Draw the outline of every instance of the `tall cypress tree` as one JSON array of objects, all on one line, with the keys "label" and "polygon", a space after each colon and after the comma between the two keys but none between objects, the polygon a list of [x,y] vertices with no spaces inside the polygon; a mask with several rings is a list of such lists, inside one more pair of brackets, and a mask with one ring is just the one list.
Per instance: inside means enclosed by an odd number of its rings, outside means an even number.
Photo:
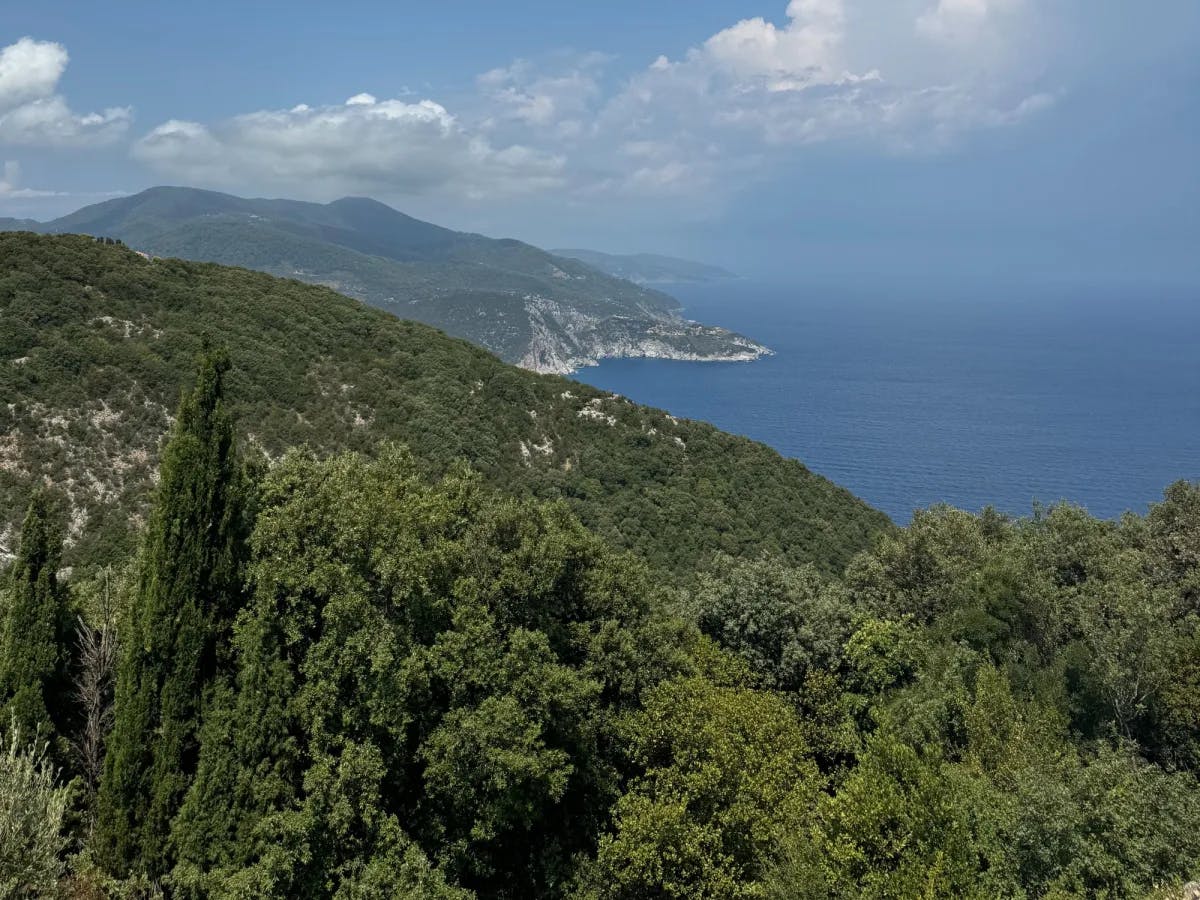
[{"label": "tall cypress tree", "polygon": [[219,672],[230,623],[239,603],[246,532],[245,477],[238,461],[232,424],[222,399],[224,375],[229,366],[227,355],[205,349],[194,389],[182,399],[172,437],[163,452],[158,493],[142,550],[136,595],[122,643],[124,648],[117,676],[115,718],[98,799],[95,845],[99,860],[116,875],[139,872],[158,877],[169,869],[167,838],[170,824],[196,769],[201,711],[206,690]]},{"label": "tall cypress tree", "polygon": [[0,726],[5,730],[15,724],[24,740],[52,741],[63,734],[72,703],[69,694],[70,631],[66,592],[56,581],[63,540],[62,525],[47,494],[41,489],[33,494],[23,526],[19,549],[12,568],[10,601],[3,625],[3,642],[0,648]]}]

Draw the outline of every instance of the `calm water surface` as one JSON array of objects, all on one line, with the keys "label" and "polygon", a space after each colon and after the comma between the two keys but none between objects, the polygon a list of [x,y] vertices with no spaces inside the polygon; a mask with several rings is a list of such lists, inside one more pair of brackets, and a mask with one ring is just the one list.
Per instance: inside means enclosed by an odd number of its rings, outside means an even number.
[{"label": "calm water surface", "polygon": [[654,360],[612,360],[578,373],[579,380],[764,442],[850,489],[900,522],[907,522],[913,509],[941,501],[976,511],[990,502],[1008,513],[1027,514],[1034,503],[1069,499],[1106,518],[1147,507],[1173,479],[1200,479],[1200,291],[1038,288],[941,291],[792,288],[736,283],[672,289],[690,317],[730,327],[770,345],[777,355],[755,363],[695,363]]}]

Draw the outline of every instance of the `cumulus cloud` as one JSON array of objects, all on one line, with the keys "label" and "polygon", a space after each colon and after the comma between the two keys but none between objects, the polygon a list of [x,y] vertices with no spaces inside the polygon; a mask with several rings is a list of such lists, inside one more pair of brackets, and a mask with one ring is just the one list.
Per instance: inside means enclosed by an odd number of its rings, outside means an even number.
[{"label": "cumulus cloud", "polygon": [[[849,4],[841,0],[793,0],[786,8],[787,23],[779,26],[762,18],[745,19],[719,32],[675,62],[662,56],[632,80],[628,89],[613,102],[618,116],[663,117],[697,131],[726,128],[749,130],[768,144],[801,144],[857,137],[891,148],[919,146],[923,135],[942,145],[951,135],[981,126],[1011,122],[1045,104],[1046,92],[1026,92],[991,73],[986,82],[940,47],[939,41],[956,39],[963,43],[977,39],[990,18],[1018,11],[1023,0],[938,0],[905,22],[896,15],[913,5],[893,1],[889,10],[880,1]],[[883,52],[883,36],[892,44],[905,39],[908,54],[938,57],[914,67],[896,63],[896,54]],[[874,35],[864,22],[877,22]]]},{"label": "cumulus cloud", "polygon": [[66,49],[57,43],[41,42],[26,37],[0,50],[0,108],[11,109],[53,94],[69,60]]},{"label": "cumulus cloud", "polygon": [[[209,185],[239,188],[267,186],[316,197],[356,191],[389,196],[432,194],[473,198],[552,190],[587,199],[603,195],[646,197],[728,191],[781,165],[793,165],[806,146],[834,141],[884,153],[940,153],[973,131],[1011,126],[1050,107],[1055,93],[1036,81],[1040,7],[1027,0],[789,0],[763,0],[778,3],[778,15],[737,20],[681,52],[663,55],[625,75],[614,74],[616,59],[600,54],[555,53],[538,60],[523,59],[478,75],[475,93],[457,99],[456,115],[432,100],[382,99],[364,91],[339,104],[252,112],[213,124],[172,119],[135,143],[134,155],[170,176]],[[41,73],[38,91],[58,78],[53,64]]]},{"label": "cumulus cloud", "polygon": [[440,104],[428,100],[412,103],[360,93],[341,105],[312,107],[302,104],[287,110],[251,112],[211,126],[189,121],[172,120],[160,125],[135,144],[135,156],[166,173],[200,183],[220,185],[271,185],[314,195],[338,193],[422,194],[437,190],[471,197],[513,193],[561,185],[564,163],[560,156],[516,144],[496,147],[481,134],[464,126]]},{"label": "cumulus cloud", "polygon": [[[786,10],[787,25],[779,27],[760,17],[740,21],[708,38],[701,47],[688,53],[688,64],[712,74],[723,74],[742,84],[760,84],[770,91],[796,90],[818,84],[830,84],[852,76],[838,73],[839,55],[844,35],[845,13],[841,0],[791,0]],[[663,71],[672,65],[663,56],[651,67],[656,71]]]},{"label": "cumulus cloud", "polygon": [[[1029,57],[1030,35],[1039,31],[1036,10],[1021,0],[790,0],[780,21],[758,16],[734,22],[673,58],[662,54],[599,103],[586,131],[593,141],[571,151],[574,172],[593,176],[584,189],[644,195],[726,190],[777,165],[792,165],[804,146],[840,141],[885,153],[943,152],[972,131],[1013,125],[1051,106],[1055,96],[1028,76],[1037,69]],[[523,63],[516,75],[504,69],[487,77],[514,92],[503,100],[526,102],[529,119],[548,115],[553,103],[537,106],[539,74]]]},{"label": "cumulus cloud", "polygon": [[76,114],[56,90],[69,62],[68,53],[62,45],[26,37],[0,50],[0,143],[35,145],[83,145],[111,143],[125,132],[131,119],[131,111],[126,107],[114,107],[98,113]]}]

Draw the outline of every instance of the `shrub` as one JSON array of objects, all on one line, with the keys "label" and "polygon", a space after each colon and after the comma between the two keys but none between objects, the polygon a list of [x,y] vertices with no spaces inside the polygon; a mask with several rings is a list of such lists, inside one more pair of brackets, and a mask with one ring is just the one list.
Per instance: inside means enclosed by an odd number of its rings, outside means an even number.
[{"label": "shrub", "polygon": [[56,772],[46,759],[46,744],[22,746],[18,729],[13,727],[0,758],[0,897],[41,896],[52,890],[63,870],[63,853],[67,844],[62,825],[67,803],[67,788],[56,786]]}]

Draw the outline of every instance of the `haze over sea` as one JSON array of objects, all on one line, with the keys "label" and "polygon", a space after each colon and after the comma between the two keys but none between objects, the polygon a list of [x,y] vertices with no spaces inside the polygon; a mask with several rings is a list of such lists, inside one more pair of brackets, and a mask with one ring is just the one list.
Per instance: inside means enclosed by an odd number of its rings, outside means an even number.
[{"label": "haze over sea", "polygon": [[1174,287],[978,287],[962,289],[787,287],[741,282],[667,288],[685,304],[687,316],[733,328],[772,346],[777,355],[754,363],[698,363],[641,359],[605,361],[574,376],[598,387],[765,442],[861,496],[903,524],[916,509],[940,502],[975,511],[989,504],[1011,514],[1028,515],[1034,503],[1070,500],[1105,518],[1145,509],[1172,480],[1200,478],[1200,290]]}]

